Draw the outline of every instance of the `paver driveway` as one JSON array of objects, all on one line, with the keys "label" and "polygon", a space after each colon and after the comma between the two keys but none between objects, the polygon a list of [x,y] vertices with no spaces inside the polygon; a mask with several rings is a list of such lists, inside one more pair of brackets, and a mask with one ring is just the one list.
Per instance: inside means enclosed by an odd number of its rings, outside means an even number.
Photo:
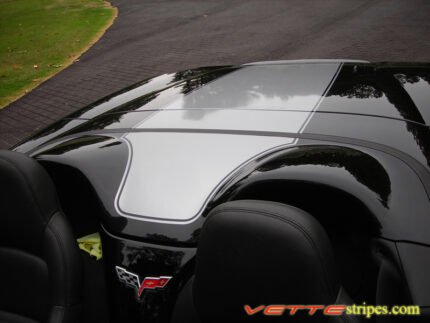
[{"label": "paver driveway", "polygon": [[119,8],[119,15],[116,21],[100,41],[89,50],[78,62],[43,84],[31,93],[0,111],[0,148],[8,148],[33,132],[93,101],[134,82],[162,73],[206,65],[235,64],[263,60],[311,58],[346,58],[376,61],[430,61],[430,0],[316,0],[312,1],[292,0],[226,0],[222,1],[176,0],[155,1],[133,0],[112,0],[113,5]]}]

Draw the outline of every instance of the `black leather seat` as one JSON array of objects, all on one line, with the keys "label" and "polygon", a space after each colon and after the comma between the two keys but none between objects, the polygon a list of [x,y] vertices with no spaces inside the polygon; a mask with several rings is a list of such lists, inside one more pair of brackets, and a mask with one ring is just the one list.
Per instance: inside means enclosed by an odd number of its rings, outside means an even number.
[{"label": "black leather seat", "polygon": [[[243,200],[222,204],[211,211],[202,229],[197,252],[196,269],[193,290],[193,299],[198,315],[203,322],[237,322],[276,321],[276,317],[265,316],[260,312],[249,317],[244,310],[244,305],[248,305],[252,308],[262,305],[280,304],[285,305],[313,305],[348,304],[352,302],[340,285],[329,240],[324,229],[313,217],[299,209],[278,203],[259,201]],[[350,316],[336,316],[332,317],[320,315],[308,316],[307,312],[298,313],[291,317],[287,311],[277,318],[282,321],[295,322],[355,322],[357,318]]]},{"label": "black leather seat", "polygon": [[60,208],[54,186],[46,171],[34,160],[22,154],[9,151],[0,151],[0,322],[24,323],[31,322],[67,323],[80,321],[82,276],[79,250],[70,228]]}]

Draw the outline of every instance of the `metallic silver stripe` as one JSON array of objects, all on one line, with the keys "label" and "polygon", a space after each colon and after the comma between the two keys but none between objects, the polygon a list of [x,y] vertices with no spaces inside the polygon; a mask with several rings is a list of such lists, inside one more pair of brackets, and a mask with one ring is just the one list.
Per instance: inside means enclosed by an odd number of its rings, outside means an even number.
[{"label": "metallic silver stripe", "polygon": [[[167,120],[158,119],[153,125],[148,124],[151,118],[146,120],[131,132],[124,135],[122,139],[127,143],[130,153],[126,171],[115,199],[115,207],[118,213],[125,217],[146,221],[177,224],[186,224],[195,221],[202,213],[210,199],[214,196],[221,186],[246,164],[260,157],[296,144],[298,140],[293,138],[264,136],[248,136],[254,132],[258,133],[271,132],[263,128],[256,132],[252,125],[235,129],[217,129],[220,120],[211,119],[212,124],[211,129],[193,129],[180,124],[170,127]],[[301,134],[318,108],[324,96],[330,88],[338,74],[342,64],[339,64],[320,97],[305,118],[299,118],[288,127],[292,133]],[[170,128],[168,132],[159,132],[159,128]],[[221,132],[238,132],[233,136]]]}]

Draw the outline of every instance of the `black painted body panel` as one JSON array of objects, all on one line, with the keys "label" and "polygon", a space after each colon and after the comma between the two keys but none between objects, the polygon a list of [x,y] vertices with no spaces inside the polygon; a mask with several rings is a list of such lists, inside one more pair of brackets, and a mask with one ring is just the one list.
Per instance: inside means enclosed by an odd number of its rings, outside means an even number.
[{"label": "black painted body panel", "polygon": [[[200,229],[209,211],[218,204],[236,199],[255,199],[276,201],[294,205],[307,211],[318,219],[329,233],[342,231],[397,243],[430,246],[430,129],[430,64],[377,64],[353,62],[325,64],[339,64],[336,74],[314,109],[296,106],[290,102],[304,102],[314,94],[310,91],[297,92],[298,101],[292,101],[292,95],[284,96],[281,85],[270,83],[273,71],[263,74],[254,81],[246,79],[235,88],[223,87],[222,81],[256,67],[249,66],[206,68],[162,76],[140,83],[100,101],[62,120],[15,148],[36,158],[44,165],[61,165],[75,169],[86,179],[94,190],[99,206],[98,217],[104,229],[103,239],[110,289],[113,321],[136,322],[144,318],[149,322],[164,322],[168,320],[178,294],[192,275],[193,259]],[[182,224],[155,222],[125,217],[118,213],[115,202],[128,161],[128,148],[123,136],[129,133],[185,133],[190,134],[207,133],[237,136],[284,138],[294,143],[268,151],[236,168],[209,199],[201,215],[193,222]],[[257,111],[266,111],[268,119],[260,122],[268,124],[273,113],[281,111],[286,116],[299,119],[301,114],[311,114],[303,130],[280,129],[254,130],[226,129],[209,126],[199,126],[199,120],[212,117],[220,110],[242,110],[244,118]],[[174,277],[167,290],[150,292],[137,302],[133,290],[125,288],[116,281],[114,265],[120,265],[143,276],[170,275]],[[141,128],[140,124],[161,112],[168,114],[183,109],[186,118],[196,121],[188,128]],[[419,257],[407,257],[409,269],[420,265]],[[417,296],[426,306],[428,297],[419,290]],[[176,102],[182,102],[181,108],[167,108]],[[318,62],[312,64],[318,74]],[[189,158],[199,158],[197,153]]]}]

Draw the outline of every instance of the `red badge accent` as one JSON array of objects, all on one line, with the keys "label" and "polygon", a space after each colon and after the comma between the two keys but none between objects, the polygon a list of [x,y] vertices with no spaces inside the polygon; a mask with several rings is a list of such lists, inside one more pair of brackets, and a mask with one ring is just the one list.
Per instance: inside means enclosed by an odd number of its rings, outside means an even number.
[{"label": "red badge accent", "polygon": [[163,276],[159,277],[146,277],[143,281],[138,291],[138,296],[140,296],[144,290],[145,289],[147,289],[164,288],[165,286],[171,278],[171,277],[166,276]]}]

